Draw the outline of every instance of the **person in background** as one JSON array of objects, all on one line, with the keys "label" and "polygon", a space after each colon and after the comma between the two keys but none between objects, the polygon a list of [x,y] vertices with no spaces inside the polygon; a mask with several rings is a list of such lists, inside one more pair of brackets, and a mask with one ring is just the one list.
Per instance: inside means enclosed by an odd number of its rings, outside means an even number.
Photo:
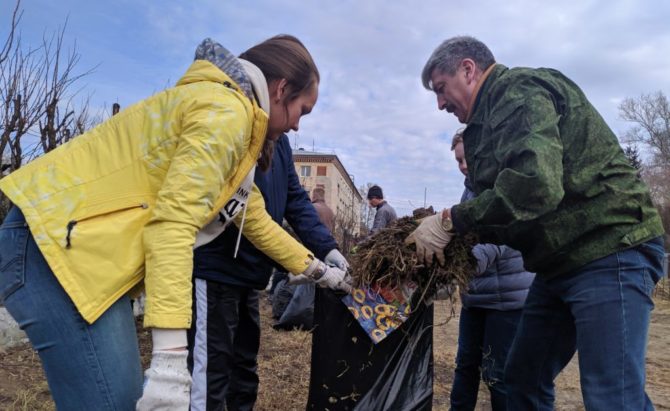
[{"label": "person in background", "polygon": [[[91,130],[39,158],[0,180],[0,188],[14,205],[0,227],[0,299],[38,351],[56,407],[65,410],[188,410],[191,380],[187,367],[187,329],[191,328],[193,249],[214,239],[234,220],[253,244],[286,269],[333,288],[346,288],[344,270],[326,265],[272,221],[253,182],[254,169],[266,139],[277,140],[285,130],[297,129],[301,117],[312,110],[318,95],[318,73],[308,52],[297,38],[283,35],[272,38],[246,51],[247,60],[238,59],[209,38],[197,47],[195,60],[177,85],[127,108]],[[135,324],[128,295],[144,285],[146,289],[144,325],[152,330],[153,352],[144,387]],[[306,67],[309,75],[290,76],[298,67]]]},{"label": "person in background", "polygon": [[325,191],[322,187],[317,187],[312,190],[312,195],[311,199],[312,203],[318,214],[320,220],[332,234],[334,232],[335,226],[335,216],[332,210],[325,202]]},{"label": "person in background", "polygon": [[372,235],[384,228],[397,219],[396,213],[393,207],[384,200],[383,192],[381,187],[377,185],[373,185],[368,189],[367,198],[370,206],[376,209],[373,225],[369,233]]},{"label": "person in background", "polygon": [[576,352],[579,356],[580,382],[586,410],[650,410],[654,408],[645,391],[645,358],[650,315],[654,305],[651,294],[662,273],[663,227],[648,190],[624,154],[614,133],[575,83],[554,69],[510,68],[497,63],[485,43],[466,35],[445,40],[430,56],[421,74],[424,87],[435,93],[439,109],[455,115],[464,124],[463,143],[469,179],[476,197],[425,219],[407,240],[416,243],[418,257],[426,263],[444,262],[443,250],[455,233],[476,232],[482,242],[507,245],[521,251],[527,269],[536,272],[505,368],[508,410],[553,410],[554,380]]},{"label": "person in background", "polygon": [[[525,270],[521,253],[507,246],[491,244],[478,244],[471,250],[477,261],[477,270],[467,290],[462,290],[458,345],[452,390],[450,395],[451,411],[474,411],[476,406],[480,382],[480,375],[490,393],[490,402],[493,411],[506,411],[507,392],[504,380],[504,368],[507,356],[515,335],[527,294],[535,275]],[[459,131],[453,138],[451,148],[454,153],[459,169],[465,176],[465,187],[461,200],[465,202],[475,197],[469,182],[467,163],[464,154],[462,135]]]}]

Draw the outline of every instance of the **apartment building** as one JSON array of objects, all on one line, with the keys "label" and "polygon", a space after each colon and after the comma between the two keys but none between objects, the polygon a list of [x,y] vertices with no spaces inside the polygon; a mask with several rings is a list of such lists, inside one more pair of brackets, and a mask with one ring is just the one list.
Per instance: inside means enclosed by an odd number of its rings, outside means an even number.
[{"label": "apartment building", "polygon": [[355,185],[354,177],[347,172],[337,155],[308,151],[301,149],[293,150],[293,158],[297,173],[303,186],[310,195],[313,188],[320,187],[325,190],[325,202],[334,211],[339,229],[345,229],[356,237],[360,232],[360,219],[361,205],[363,200]]}]

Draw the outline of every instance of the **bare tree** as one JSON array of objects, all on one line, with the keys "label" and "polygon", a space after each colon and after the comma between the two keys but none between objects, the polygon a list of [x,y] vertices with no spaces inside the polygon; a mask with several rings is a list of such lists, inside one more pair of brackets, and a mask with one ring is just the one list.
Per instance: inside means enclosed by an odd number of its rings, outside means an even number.
[{"label": "bare tree", "polygon": [[[49,36],[43,36],[42,44],[38,48],[24,47],[18,28],[22,14],[20,10],[20,0],[17,0],[7,36],[0,51],[0,177],[19,168],[26,162],[53,149],[77,135],[82,133],[92,124],[88,117],[88,98],[78,110],[74,108],[74,99],[80,90],[73,89],[74,84],[83,77],[91,73],[93,69],[75,75],[75,69],[80,59],[75,43],[65,55],[63,45],[67,22],[59,29]],[[8,202],[4,195],[0,192],[0,219],[5,217]]]},{"label": "bare tree", "polygon": [[670,205],[670,103],[663,92],[659,91],[653,94],[643,94],[637,98],[627,98],[618,106],[621,119],[634,123],[633,127],[624,134],[622,140],[627,143],[640,144],[647,148],[650,156],[648,161],[644,161],[643,177],[649,186],[655,201],[660,205]]},{"label": "bare tree", "polygon": [[624,136],[624,141],[630,143],[640,143],[649,148],[654,165],[670,167],[670,103],[663,92],[659,91],[654,94],[642,95],[638,98],[626,98],[619,106],[620,117],[624,120],[635,123],[634,127],[626,132]]},{"label": "bare tree", "polygon": [[638,98],[627,98],[619,105],[620,118],[635,123],[634,127],[625,133],[622,140],[629,143],[642,143],[649,151],[650,157],[648,161],[644,161],[641,176],[649,187],[653,199],[660,213],[667,237],[670,241],[670,188],[670,103],[662,91],[647,95],[643,94]]},{"label": "bare tree", "polygon": [[333,234],[343,255],[348,258],[350,256],[351,250],[354,245],[355,238],[354,234],[357,222],[351,213],[345,213],[339,213],[335,218],[334,230]]},{"label": "bare tree", "polygon": [[19,10],[20,10],[20,0],[17,0],[13,12],[8,35],[3,45],[2,49],[0,49],[0,67],[2,67],[3,62],[7,59],[13,47],[14,40],[17,27],[20,21],[22,14]]},{"label": "bare tree", "polygon": [[42,47],[44,56],[45,74],[42,79],[43,83],[42,87],[45,92],[43,103],[44,107],[44,115],[39,122],[41,148],[44,153],[52,150],[75,135],[86,121],[81,115],[88,112],[87,103],[77,115],[73,106],[73,100],[77,93],[71,90],[72,85],[83,77],[91,73],[93,69],[87,71],[80,74],[74,74],[74,70],[79,61],[81,56],[76,50],[76,42],[67,55],[63,56],[63,40],[67,19],[65,25],[48,39],[44,37]]}]

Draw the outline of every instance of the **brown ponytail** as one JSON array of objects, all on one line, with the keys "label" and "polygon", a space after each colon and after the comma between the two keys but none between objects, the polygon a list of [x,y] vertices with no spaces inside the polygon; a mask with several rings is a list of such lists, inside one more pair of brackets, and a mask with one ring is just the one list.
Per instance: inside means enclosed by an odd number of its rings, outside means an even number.
[{"label": "brown ponytail", "polygon": [[[303,91],[307,90],[320,81],[319,72],[309,52],[299,39],[290,35],[277,35],[243,52],[239,57],[256,65],[263,73],[268,83],[274,80],[287,79],[288,93],[284,101],[285,107],[292,100],[298,97]],[[258,165],[263,172],[270,168],[275,142],[266,139]]]}]

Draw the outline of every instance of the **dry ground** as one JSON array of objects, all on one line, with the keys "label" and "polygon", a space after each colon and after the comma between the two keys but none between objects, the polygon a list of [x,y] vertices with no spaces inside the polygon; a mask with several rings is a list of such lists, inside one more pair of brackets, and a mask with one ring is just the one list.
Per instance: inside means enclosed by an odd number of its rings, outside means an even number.
[{"label": "dry ground", "polygon": [[[311,344],[311,334],[303,331],[276,331],[271,328],[270,307],[262,297],[261,311],[263,334],[259,359],[260,389],[256,410],[261,411],[278,410],[282,411],[303,410],[307,395]],[[0,410],[54,410],[40,365],[39,358],[29,346],[19,346],[0,353]],[[670,410],[670,307],[670,302],[658,300],[656,308],[652,315],[647,362],[647,390],[657,410]],[[451,309],[446,302],[438,302],[436,309],[436,322],[434,351],[435,355],[434,411],[448,410],[448,398],[451,384],[457,337],[457,316],[446,322],[447,316]],[[582,410],[577,364],[574,359],[557,379],[557,410]],[[480,389],[480,410],[489,410],[485,388]],[[148,353],[148,334],[141,330],[140,338],[143,353]],[[144,359],[146,367],[147,355]]]}]

